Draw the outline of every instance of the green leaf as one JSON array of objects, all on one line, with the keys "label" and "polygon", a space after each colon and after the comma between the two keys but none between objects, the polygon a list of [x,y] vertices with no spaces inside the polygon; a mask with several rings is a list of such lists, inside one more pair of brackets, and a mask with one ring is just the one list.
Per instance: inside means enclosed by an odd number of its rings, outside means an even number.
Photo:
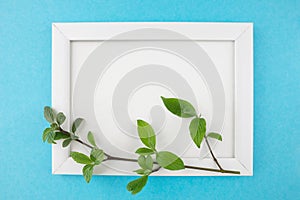
[{"label": "green leaf", "polygon": [[47,142],[50,144],[56,144],[56,142],[54,140],[56,133],[52,130],[51,130],[48,135]]},{"label": "green leaf", "polygon": [[46,120],[50,123],[54,123],[55,115],[55,114],[52,108],[48,106],[44,107],[44,116]]},{"label": "green leaf", "polygon": [[162,167],[169,170],[180,170],[185,168],[184,165],[183,161],[176,155],[170,152],[164,151],[160,151],[162,152],[158,152],[156,158],[157,163]]},{"label": "green leaf", "polygon": [[138,161],[138,163],[142,169],[147,169],[146,160],[145,156],[139,156]]},{"label": "green leaf", "polygon": [[72,131],[74,134],[82,122],[84,120],[81,118],[77,118],[74,122],[72,126]]},{"label": "green leaf", "polygon": [[87,137],[87,138],[91,145],[92,144],[95,148],[97,146],[95,142],[94,136],[93,135],[91,131],[89,131]]},{"label": "green leaf", "polygon": [[89,183],[91,179],[93,174],[93,170],[94,166],[89,164],[87,165],[85,165],[82,170],[83,174],[84,177],[87,183]]},{"label": "green leaf", "polygon": [[154,150],[155,149],[156,141],[156,137],[153,129],[150,124],[142,120],[137,120],[138,129],[138,133],[141,140],[143,144],[150,148]]},{"label": "green leaf", "polygon": [[146,166],[147,169],[152,170],[153,166],[153,160],[151,156],[149,154],[146,158],[145,162]]},{"label": "green leaf", "polygon": [[67,117],[63,114],[65,113],[59,112],[56,117],[56,120],[59,125],[62,125],[64,122],[66,118]]},{"label": "green leaf", "polygon": [[220,134],[213,132],[211,132],[208,134],[208,138],[209,137],[216,139],[220,141],[222,141],[222,136]]},{"label": "green leaf", "polygon": [[140,155],[150,155],[154,153],[154,150],[153,149],[145,148],[141,148],[137,149],[135,153],[139,154]]},{"label": "green leaf", "polygon": [[103,150],[101,150],[97,148],[93,148],[91,152],[91,153],[90,157],[92,161],[94,161],[96,165],[98,165],[102,162],[104,158],[104,154]]},{"label": "green leaf", "polygon": [[151,170],[147,169],[140,169],[133,171],[140,175],[149,175],[151,172]]},{"label": "green leaf", "polygon": [[127,186],[127,190],[133,194],[133,195],[136,194],[141,191],[146,184],[148,179],[148,176],[143,176],[139,178],[128,183]]},{"label": "green leaf", "polygon": [[[141,155],[140,157],[139,155],[138,162],[138,163],[143,170],[144,170],[143,173],[142,173],[140,169],[138,172],[144,174],[146,173],[150,174],[148,173],[151,173],[153,166],[153,160],[151,156],[150,155],[146,157]],[[149,171],[146,171],[147,170]]]},{"label": "green leaf", "polygon": [[62,144],[62,147],[66,147],[71,143],[72,139],[70,138],[65,140],[64,140]]},{"label": "green leaf", "polygon": [[75,161],[78,163],[83,164],[91,164],[93,162],[89,157],[84,154],[77,152],[71,152],[70,155],[73,159]]},{"label": "green leaf", "polygon": [[137,169],[139,170],[134,170],[134,172],[138,173],[136,174],[144,175],[145,169]]},{"label": "green leaf", "polygon": [[189,118],[195,116],[197,116],[197,114],[194,107],[193,108],[192,104],[185,100],[174,98],[167,98],[161,97],[161,100],[162,98],[164,104],[169,111],[174,114],[180,117],[185,118]]},{"label": "green leaf", "polygon": [[53,123],[49,126],[53,129],[51,130],[59,130],[59,127],[57,123]]},{"label": "green leaf", "polygon": [[70,138],[70,134],[65,133],[61,132],[56,132],[56,134],[54,138],[54,140],[58,140],[63,139]]},{"label": "green leaf", "polygon": [[200,148],[201,143],[205,135],[206,131],[206,123],[205,119],[201,118],[194,118],[191,122],[189,128],[191,137],[198,148]]},{"label": "green leaf", "polygon": [[48,137],[50,132],[52,132],[52,129],[50,128],[46,128],[43,132],[42,139],[44,143],[46,141]]}]

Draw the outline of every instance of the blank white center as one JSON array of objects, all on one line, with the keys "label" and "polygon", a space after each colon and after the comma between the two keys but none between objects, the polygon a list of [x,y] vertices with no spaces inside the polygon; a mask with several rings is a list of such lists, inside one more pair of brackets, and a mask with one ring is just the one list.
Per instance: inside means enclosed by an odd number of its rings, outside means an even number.
[{"label": "blank white center", "polygon": [[[210,125],[212,106],[209,92],[201,74],[188,62],[180,57],[171,53],[162,50],[150,49],[140,49],[124,55],[113,61],[99,77],[94,97],[94,104],[96,119],[100,128],[103,133],[111,133],[104,135],[111,144],[124,151],[129,152],[134,152],[137,147],[142,146],[138,138],[133,135],[138,136],[136,129],[135,122],[137,118],[141,118],[151,123],[150,111],[152,107],[159,105],[163,106],[160,96],[173,97],[177,97],[168,86],[160,86],[159,83],[150,84],[145,87],[141,87],[141,85],[137,85],[138,90],[132,93],[125,99],[119,99],[118,101],[128,101],[128,113],[132,122],[132,127],[129,133],[124,132],[115,120],[112,104],[112,99],[116,88],[120,80],[133,70],[145,65],[158,65],[165,66],[176,72],[186,80],[196,97],[202,97],[197,100],[198,105],[195,105],[196,109],[201,108],[201,112],[205,117]],[[178,133],[181,125],[181,119],[168,112],[165,113],[167,122],[158,137],[158,147],[162,148],[170,144],[177,135],[183,133]],[[184,149],[171,149],[178,153],[183,153]],[[169,74],[165,74],[166,78],[170,78]],[[183,144],[185,148],[190,144]],[[153,127],[159,130],[161,127]]]}]

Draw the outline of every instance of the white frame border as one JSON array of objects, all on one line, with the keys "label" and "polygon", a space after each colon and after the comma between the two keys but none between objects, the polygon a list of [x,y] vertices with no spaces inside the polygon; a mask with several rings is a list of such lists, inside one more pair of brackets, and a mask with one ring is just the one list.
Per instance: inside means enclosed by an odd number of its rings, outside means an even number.
[{"label": "white frame border", "polygon": [[[52,23],[52,106],[57,110],[63,110],[69,120],[70,114],[70,91],[71,87],[70,82],[70,45],[72,41],[84,41],[107,40],[114,36],[123,32],[143,28],[155,28],[168,29],[183,34],[192,40],[229,41],[234,41],[235,79],[235,132],[237,132],[235,139],[235,158],[223,158],[219,159],[220,163],[227,169],[235,169],[241,171],[241,175],[248,176],[253,176],[253,23],[209,23],[187,22],[147,22],[143,23],[111,22],[105,23]],[[63,148],[59,145],[52,145],[52,174],[81,174],[81,165],[76,164],[69,156],[70,148]],[[167,175],[174,176],[214,176],[231,175],[218,173],[206,172],[197,173],[194,171],[181,170],[181,171],[169,173]],[[201,166],[213,166],[212,159],[204,159]],[[155,39],[169,40],[169,38],[159,38],[143,38],[147,40]],[[70,127],[70,123],[68,119],[63,128]],[[167,172],[159,172],[154,175],[166,175]],[[108,175],[121,175],[110,171]],[[188,162],[194,163],[192,158]],[[131,38],[123,38],[128,40]]]}]

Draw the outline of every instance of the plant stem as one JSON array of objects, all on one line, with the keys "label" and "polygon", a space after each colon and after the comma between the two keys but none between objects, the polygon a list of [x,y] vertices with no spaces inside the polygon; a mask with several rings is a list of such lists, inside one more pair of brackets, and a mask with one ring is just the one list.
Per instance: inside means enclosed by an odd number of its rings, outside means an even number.
[{"label": "plant stem", "polygon": [[107,160],[116,160],[123,161],[134,162],[138,162],[138,160],[136,159],[125,158],[119,157],[115,157],[110,155],[106,155],[107,157],[106,161]]},{"label": "plant stem", "polygon": [[222,174],[224,170],[219,163],[216,157],[215,157],[210,145],[206,136],[205,135],[205,140],[210,152],[210,153],[213,158],[214,162],[216,163],[219,168]]},{"label": "plant stem", "polygon": [[155,169],[153,169],[151,173],[153,173],[159,171],[161,168],[161,166],[160,166]]},{"label": "plant stem", "polygon": [[[185,168],[187,169],[191,169],[207,171],[216,172],[227,173],[236,174],[240,174],[240,172],[238,171],[227,170],[221,169],[223,170],[218,169],[208,168],[192,166],[188,165],[184,165]],[[138,160],[137,159],[133,159],[118,157],[109,156],[105,161],[110,160],[129,161],[127,162],[138,162]],[[154,171],[153,172],[157,171],[161,168],[160,167]],[[154,164],[159,164],[156,162],[154,162]]]},{"label": "plant stem", "polygon": [[[93,147],[90,145],[86,143],[79,139],[76,139],[74,140],[92,149]],[[59,126],[59,131],[66,135],[70,135],[69,136],[73,134],[69,132],[64,130],[60,127]]]},{"label": "plant stem", "polygon": [[[206,137],[205,138],[205,139],[211,154],[214,160],[220,169],[217,169],[200,167],[185,165],[184,166],[185,168],[190,169],[207,171],[216,172],[226,173],[235,174],[240,174],[240,172],[239,171],[225,170],[221,167],[213,153],[211,148]],[[138,160],[137,159],[133,159],[120,157],[112,156],[108,154],[104,153],[107,158],[103,161],[114,160],[132,162],[138,162]],[[85,146],[92,149],[94,147],[86,143],[79,139],[75,139],[75,141],[80,143]],[[73,134],[64,130],[60,127],[59,126],[60,131],[65,134],[69,134],[67,135]],[[161,167],[157,167],[159,168],[153,170],[152,173],[155,172],[159,171]],[[154,164],[159,164],[156,162],[154,162]]]},{"label": "plant stem", "polygon": [[218,172],[223,173],[236,174],[240,174],[240,173],[239,171],[227,170],[221,169],[223,170],[217,169],[209,168],[199,167],[198,167],[186,165],[184,167],[188,169],[202,170],[205,171]]},{"label": "plant stem", "polygon": [[87,147],[92,148],[90,149],[94,148],[90,145],[86,143],[79,139],[76,139],[74,140],[86,146]]}]

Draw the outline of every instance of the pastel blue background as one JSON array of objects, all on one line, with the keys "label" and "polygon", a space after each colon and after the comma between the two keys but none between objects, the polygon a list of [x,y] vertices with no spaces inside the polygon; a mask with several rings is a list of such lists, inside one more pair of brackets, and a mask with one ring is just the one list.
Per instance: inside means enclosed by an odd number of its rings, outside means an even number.
[{"label": "pastel blue background", "polygon": [[51,104],[51,22],[119,21],[196,21],[245,22],[254,22],[255,105],[254,152],[254,177],[152,177],[143,192],[134,197],[136,199],[294,199],[300,198],[300,148],[299,144],[300,108],[300,1],[290,0],[264,1],[179,1],[170,0],[162,1],[133,1],[129,0],[109,1],[54,1],[46,1],[0,0],[0,159],[0,199],[128,199],[133,198],[124,187],[134,177],[94,177],[90,184],[86,184],[81,176],[67,176],[51,175],[51,146],[41,142],[41,134],[46,125],[42,112],[43,106]]}]

